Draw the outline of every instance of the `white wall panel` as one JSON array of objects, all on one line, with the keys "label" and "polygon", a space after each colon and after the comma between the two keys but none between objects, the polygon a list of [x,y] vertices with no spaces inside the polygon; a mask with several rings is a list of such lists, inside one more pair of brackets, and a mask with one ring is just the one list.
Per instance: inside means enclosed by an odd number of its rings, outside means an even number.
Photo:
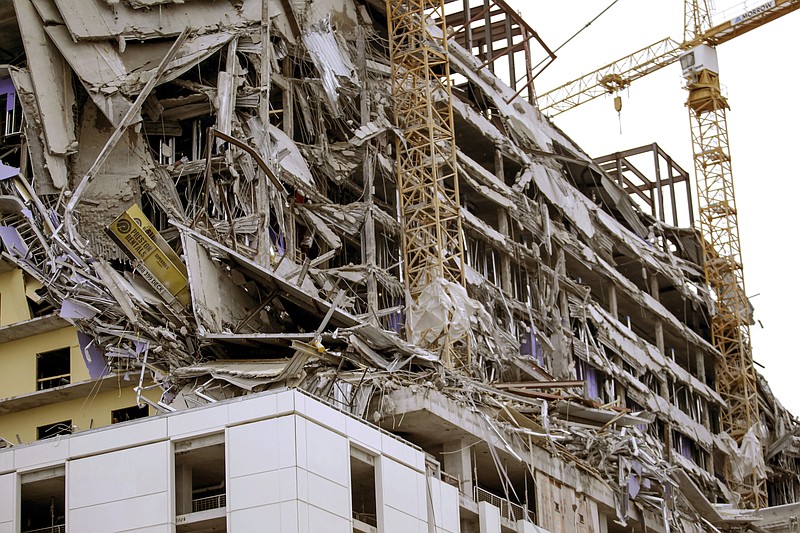
[{"label": "white wall panel", "polygon": [[[310,421],[306,420],[304,424],[298,424],[298,434],[302,431],[305,437],[305,441],[298,440],[298,456],[305,456],[305,468],[309,471],[345,487],[349,487],[349,445],[345,437]],[[298,465],[303,467],[299,461]]]},{"label": "white wall panel", "polygon": [[230,510],[240,510],[258,506],[274,504],[282,502],[296,500],[298,496],[297,485],[297,468],[287,468],[245,476],[229,478],[228,487],[228,506]]},{"label": "white wall panel", "polygon": [[230,424],[235,424],[251,420],[257,420],[275,416],[277,413],[277,394],[267,394],[244,399],[239,401],[230,403],[228,407],[229,411],[228,419]]},{"label": "white wall panel", "polygon": [[12,531],[14,519],[16,514],[15,510],[17,499],[17,486],[16,477],[13,473],[0,476],[0,531],[3,531],[5,527],[8,531]]},{"label": "white wall panel", "polygon": [[386,434],[381,434],[382,444],[381,450],[383,454],[394,459],[399,462],[403,463],[423,471],[425,467],[424,454],[398,439]]},{"label": "white wall panel", "polygon": [[280,504],[275,504],[262,506],[230,512],[229,522],[231,527],[231,531],[238,533],[264,533],[270,531],[281,531],[279,528],[281,517],[281,511]]},{"label": "white wall panel", "polygon": [[308,532],[311,533],[323,532],[328,533],[352,533],[352,527],[349,519],[333,514],[312,505],[308,505]]},{"label": "white wall panel", "polygon": [[223,403],[197,408],[187,410],[181,413],[181,416],[173,416],[168,418],[168,432],[171,437],[182,436],[201,433],[224,427],[228,424],[228,405]]},{"label": "white wall panel", "polygon": [[383,503],[386,507],[391,507],[414,517],[427,520],[427,508],[425,478],[423,474],[384,456],[380,461],[380,483],[382,487]]},{"label": "white wall panel", "polygon": [[427,522],[387,506],[384,510],[384,533],[428,533]]},{"label": "white wall panel", "polygon": [[167,439],[167,418],[155,418],[153,419],[141,419],[134,422],[115,425],[100,429],[95,432],[82,434],[78,433],[70,438],[70,457],[76,457],[110,451],[144,443]]},{"label": "white wall panel", "polygon": [[15,451],[13,447],[11,448],[6,448],[0,451],[0,473],[5,473],[10,472],[14,470],[14,457]]},{"label": "white wall panel", "polygon": [[[298,521],[297,503],[293,501],[257,507],[231,512],[230,519],[231,532],[240,533],[295,533],[299,532]],[[325,528],[318,531],[327,531]]]},{"label": "white wall panel", "polygon": [[55,437],[55,438],[44,440],[33,445],[16,447],[13,450],[14,459],[15,463],[14,466],[17,470],[30,469],[37,467],[50,465],[58,463],[62,463],[69,457],[70,439],[63,437]]},{"label": "white wall panel", "polygon": [[433,516],[429,512],[428,519],[429,523],[435,525],[437,533],[460,533],[459,498],[459,492],[457,488],[438,479],[432,478],[427,479],[430,492]]},{"label": "white wall panel", "polygon": [[305,472],[300,469],[299,474],[301,479],[305,473],[307,481],[307,502],[312,505],[328,512],[349,520],[350,516],[350,504],[351,494],[349,486],[344,486],[310,472]]},{"label": "white wall panel", "polygon": [[75,510],[80,508],[109,502],[125,500],[151,494],[162,493],[162,497],[167,500],[171,465],[170,457],[171,449],[168,442],[157,443],[74,460],[68,464],[67,487],[69,494],[68,501],[70,509]]},{"label": "white wall panel", "polygon": [[[149,495],[137,497],[124,500],[118,500],[76,509],[71,507],[67,519],[70,531],[100,533],[115,533],[166,524],[170,523],[170,496],[162,492]],[[75,495],[75,491],[71,489],[68,499],[68,504]],[[69,480],[69,472],[67,478]]]},{"label": "white wall panel", "polygon": [[347,416],[341,412],[327,405],[302,395],[298,394],[296,398],[296,407],[298,412],[304,414],[307,418],[318,421],[321,424],[339,433],[346,434],[346,422]]},{"label": "white wall panel", "polygon": [[173,533],[173,529],[171,524],[161,524],[163,525],[151,526],[147,527],[115,532],[116,533]]},{"label": "white wall panel", "polygon": [[239,477],[262,472],[266,472],[296,466],[294,415],[290,415],[229,428],[227,437],[228,471],[229,478]]},{"label": "white wall panel", "polygon": [[381,432],[376,429],[348,416],[345,422],[347,437],[353,441],[379,454],[382,446],[381,439]]},{"label": "white wall panel", "polygon": [[501,533],[500,511],[499,508],[486,502],[479,502],[479,517],[480,533]]}]

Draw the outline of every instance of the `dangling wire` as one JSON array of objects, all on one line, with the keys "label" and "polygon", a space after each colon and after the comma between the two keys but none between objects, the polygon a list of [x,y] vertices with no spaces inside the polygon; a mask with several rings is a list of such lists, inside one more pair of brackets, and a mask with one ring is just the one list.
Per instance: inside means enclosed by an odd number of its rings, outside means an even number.
[{"label": "dangling wire", "polygon": [[[586,29],[618,2],[620,0],[613,0],[610,4],[597,15],[588,22],[570,37],[560,45],[554,50],[553,49],[553,54],[558,53],[557,52],[581,33]],[[539,62],[532,70],[534,71],[546,61],[549,59],[549,55],[548,57]]]}]

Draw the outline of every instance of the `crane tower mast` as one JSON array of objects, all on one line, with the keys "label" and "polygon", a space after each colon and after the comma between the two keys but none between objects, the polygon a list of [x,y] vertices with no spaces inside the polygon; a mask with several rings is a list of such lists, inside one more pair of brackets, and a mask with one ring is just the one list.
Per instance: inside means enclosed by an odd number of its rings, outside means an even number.
[{"label": "crane tower mast", "polygon": [[[721,413],[721,428],[739,443],[751,428],[755,431],[760,420],[756,372],[753,362],[750,334],[750,313],[745,288],[740,238],[726,116],[728,102],[721,92],[715,50],[707,45],[700,45],[682,56],[681,62],[689,93],[687,107],[689,111],[699,213],[699,220],[706,281],[716,296],[716,309],[711,318],[712,342],[722,355],[718,362],[716,374],[717,390],[728,405]],[[712,28],[708,0],[686,0],[685,5],[685,42],[693,41]],[[752,472],[743,480],[734,479],[728,472],[728,484],[742,496],[744,506],[758,508],[766,506],[766,481]]]},{"label": "crane tower mast", "polygon": [[[727,126],[728,103],[721,91],[714,47],[749,32],[800,8],[800,0],[770,0],[752,7],[737,17],[713,26],[709,0],[684,0],[684,42],[666,38],[540,95],[538,101],[540,110],[552,117],[604,95],[617,93],[638,79],[680,60],[689,94],[686,105],[689,111],[699,210],[699,227],[702,237],[706,281],[716,296],[716,308],[711,318],[712,339],[721,354],[716,373],[717,390],[728,406],[721,414],[721,428],[739,442],[752,430],[757,431],[760,420],[756,371],[753,362],[749,328],[751,317],[745,290],[739,230]],[[744,506],[759,508],[767,504],[765,481],[753,472],[743,480],[735,479],[727,472],[728,482],[741,496]]]},{"label": "crane tower mast", "polygon": [[[404,280],[409,299],[407,307],[413,312],[415,302],[431,283],[438,280],[464,285],[464,253],[453,120],[451,79],[447,48],[444,0],[387,0],[387,13],[395,120],[403,134],[396,144],[397,182],[402,223],[402,244]],[[455,338],[449,330],[443,339],[439,338],[426,342],[428,337],[417,332],[423,346],[438,352],[445,363],[454,366],[468,363],[468,338]]]}]

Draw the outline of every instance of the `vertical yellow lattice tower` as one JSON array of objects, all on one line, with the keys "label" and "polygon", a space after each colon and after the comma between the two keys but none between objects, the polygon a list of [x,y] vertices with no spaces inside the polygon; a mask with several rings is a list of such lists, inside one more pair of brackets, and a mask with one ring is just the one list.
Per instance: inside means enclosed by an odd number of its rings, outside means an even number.
[{"label": "vertical yellow lattice tower", "polygon": [[[403,135],[396,145],[397,178],[402,224],[402,247],[405,283],[412,305],[433,281],[439,279],[464,286],[464,254],[453,120],[451,83],[443,0],[387,0],[387,8],[395,120]],[[425,347],[439,351],[444,363],[454,366],[468,363],[468,338],[453,338],[449,332],[444,337],[429,341]]]},{"label": "vertical yellow lattice tower", "polygon": [[[690,116],[694,161],[697,183],[700,228],[702,236],[706,280],[716,295],[716,310],[711,319],[712,341],[722,355],[716,366],[716,389],[727,404],[727,409],[721,413],[721,428],[739,443],[751,427],[759,422],[758,392],[750,338],[750,312],[745,290],[737,213],[726,117],[727,100],[721,93],[718,73],[708,69],[701,69],[687,78],[689,94],[687,105]],[[742,505],[753,508],[759,508],[767,505],[765,480],[759,479],[754,472],[740,483],[735,481],[728,471],[727,475],[730,486],[742,496]],[[710,27],[708,6],[705,0],[686,1],[686,37],[690,40],[699,36]]]}]

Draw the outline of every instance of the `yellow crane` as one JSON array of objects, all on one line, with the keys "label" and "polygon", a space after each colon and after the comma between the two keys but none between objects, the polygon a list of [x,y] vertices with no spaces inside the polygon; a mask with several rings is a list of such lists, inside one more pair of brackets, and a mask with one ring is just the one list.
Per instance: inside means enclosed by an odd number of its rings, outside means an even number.
[{"label": "yellow crane", "polygon": [[[464,284],[464,252],[453,122],[451,77],[447,49],[444,0],[386,0],[393,97],[395,120],[404,137],[396,142],[396,174],[402,226],[402,249],[404,281],[409,299],[407,306],[408,313],[413,312],[421,295],[436,282]],[[448,330],[440,337],[431,339],[425,332],[411,332],[408,320],[406,335],[416,333],[422,346],[438,353],[447,366],[461,366],[469,363],[469,340],[466,332],[460,337]]]},{"label": "yellow crane", "polygon": [[[702,238],[706,281],[716,295],[716,309],[711,319],[712,341],[722,356],[717,366],[716,384],[719,393],[728,406],[721,416],[721,428],[739,442],[760,421],[756,375],[753,363],[749,324],[749,307],[745,290],[737,213],[726,117],[728,102],[721,92],[715,47],[800,8],[800,0],[771,0],[755,6],[734,18],[716,26],[712,25],[708,0],[686,0],[684,4],[684,34],[682,43],[666,38],[539,96],[538,103],[540,110],[552,117],[605,94],[616,94],[637,79],[680,60],[689,95],[686,104],[689,111],[699,210],[699,227]],[[739,482],[727,475],[729,486],[741,495],[744,506],[759,508],[767,505],[765,481],[752,473]]]}]

